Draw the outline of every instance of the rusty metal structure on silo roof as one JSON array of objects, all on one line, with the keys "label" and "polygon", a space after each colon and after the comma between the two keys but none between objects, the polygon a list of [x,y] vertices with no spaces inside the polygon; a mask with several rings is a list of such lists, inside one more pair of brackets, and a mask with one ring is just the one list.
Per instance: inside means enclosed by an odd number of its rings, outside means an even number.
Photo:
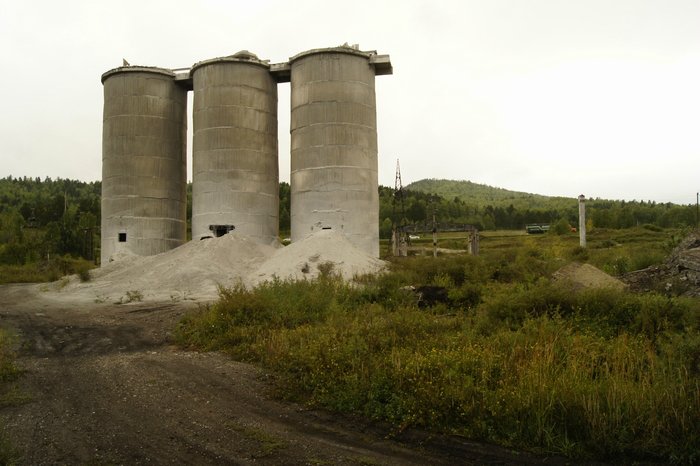
[{"label": "rusty metal structure on silo roof", "polygon": [[187,90],[176,83],[174,73],[167,69],[151,67],[125,66],[105,72],[101,79],[104,87],[102,170],[101,263],[106,265],[114,254],[122,252],[140,255],[154,255],[174,248],[186,242],[186,172]]},{"label": "rusty metal structure on silo roof", "polygon": [[193,182],[192,239],[220,236],[232,230],[265,242],[272,242],[278,239],[279,187],[277,121],[277,84],[270,73],[270,65],[250,52],[242,51],[230,56],[203,61],[194,65],[190,71],[194,93],[193,104]]},{"label": "rusty metal structure on silo roof", "polygon": [[392,73],[392,68],[387,56],[361,51],[355,46],[343,46],[334,48],[316,49],[298,54],[290,59],[291,73],[291,241],[295,242],[317,231],[330,229],[342,232],[355,246],[377,258],[379,254],[378,213],[378,154],[376,120],[375,75]]}]

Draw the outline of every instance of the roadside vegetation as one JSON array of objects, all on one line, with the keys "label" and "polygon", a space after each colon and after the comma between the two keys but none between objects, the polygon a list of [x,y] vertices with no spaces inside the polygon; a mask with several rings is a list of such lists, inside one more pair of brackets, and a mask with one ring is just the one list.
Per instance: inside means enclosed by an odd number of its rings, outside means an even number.
[{"label": "roadside vegetation", "polygon": [[[335,276],[330,266],[317,281],[292,283],[279,281],[250,290],[235,286],[221,290],[219,301],[182,320],[175,337],[182,347],[224,351],[236,359],[260,364],[277,374],[279,396],[315,406],[391,423],[397,431],[413,427],[544,453],[558,453],[577,460],[652,460],[689,464],[700,460],[700,304],[696,299],[604,289],[573,292],[567,284],[550,281],[551,273],[572,260],[588,262],[616,274],[662,260],[681,232],[636,227],[632,230],[591,232],[589,248],[580,250],[576,236],[483,236],[480,256],[411,257],[393,260],[389,274],[358,278],[359,285],[348,285]],[[436,300],[420,299],[409,287],[431,286],[444,291]]]},{"label": "roadside vegetation", "polygon": [[[20,368],[16,365],[15,356],[13,349],[14,338],[9,332],[4,329],[0,328],[0,409],[26,402],[29,398],[17,388],[16,383],[22,372]],[[4,435],[0,435],[0,464],[8,465],[17,464],[18,456],[16,451]]]}]

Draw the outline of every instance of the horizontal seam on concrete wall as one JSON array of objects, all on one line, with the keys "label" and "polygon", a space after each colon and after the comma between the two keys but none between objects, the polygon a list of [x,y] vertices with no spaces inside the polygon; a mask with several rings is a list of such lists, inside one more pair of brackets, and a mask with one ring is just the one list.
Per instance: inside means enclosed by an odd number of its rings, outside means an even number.
[{"label": "horizontal seam on concrete wall", "polygon": [[218,108],[239,108],[266,114],[273,115],[277,115],[277,112],[268,112],[256,107],[248,106],[244,105],[232,104],[227,105],[223,104],[221,105],[209,105],[201,107],[193,110],[193,115],[199,114],[207,109]]},{"label": "horizontal seam on concrete wall", "polygon": [[226,126],[211,126],[203,128],[198,128],[194,133],[198,133],[211,130],[222,129],[231,129],[235,128],[238,129],[242,129],[252,131],[257,133],[270,134],[277,134],[277,132],[273,133],[265,131],[262,131],[252,128],[249,126],[228,125]]},{"label": "horizontal seam on concrete wall", "polygon": [[295,173],[305,171],[315,170],[330,169],[349,169],[367,171],[377,171],[367,168],[363,168],[362,166],[344,165],[331,165],[327,166],[318,166],[294,170],[290,173]]},{"label": "horizontal seam on concrete wall", "polygon": [[373,81],[352,80],[344,79],[321,79],[311,80],[305,79],[300,82],[299,80],[291,80],[291,89],[302,87],[317,83],[334,83],[341,84],[345,83],[360,84],[370,87],[374,87],[372,85]]},{"label": "horizontal seam on concrete wall", "polygon": [[300,130],[306,128],[310,128],[318,126],[326,127],[341,126],[353,126],[372,130],[376,130],[376,127],[362,124],[347,122],[321,122],[317,123],[313,123],[305,125],[292,128],[292,131],[296,130]]},{"label": "horizontal seam on concrete wall", "polygon": [[187,222],[178,219],[174,217],[161,217],[143,216],[121,215],[113,215],[105,218],[108,220],[113,219],[131,219],[152,220],[156,220],[160,221],[165,220],[180,224],[184,224]]},{"label": "horizontal seam on concrete wall", "polygon": [[185,118],[178,119],[163,117],[163,116],[144,114],[128,113],[126,114],[120,114],[112,115],[103,118],[103,122],[107,122],[109,120],[116,118],[131,118],[135,117],[144,118],[149,118],[176,122],[179,126]]}]

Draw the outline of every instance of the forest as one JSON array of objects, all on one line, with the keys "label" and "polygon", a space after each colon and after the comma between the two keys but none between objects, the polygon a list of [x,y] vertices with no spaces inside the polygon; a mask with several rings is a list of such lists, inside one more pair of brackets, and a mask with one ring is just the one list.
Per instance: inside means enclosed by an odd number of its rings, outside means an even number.
[{"label": "forest", "polygon": [[[93,261],[99,256],[99,235],[101,183],[63,179],[14,177],[9,176],[0,180],[0,264],[19,266],[66,256]],[[436,180],[421,180],[397,192],[391,187],[379,186],[379,214],[380,238],[390,238],[392,222],[415,226],[416,231],[432,229],[433,215],[439,229],[468,224],[482,230],[521,229],[528,223],[554,223],[563,221],[577,226],[578,208],[576,199],[515,192],[464,181]],[[639,201],[622,201],[594,199],[587,202],[587,216],[591,227],[616,229],[627,228],[638,225],[652,225],[662,228],[674,228],[696,225],[696,206]],[[280,185],[280,236],[288,236],[290,227],[290,185],[283,181]],[[191,183],[188,187],[188,222],[191,217]]]}]

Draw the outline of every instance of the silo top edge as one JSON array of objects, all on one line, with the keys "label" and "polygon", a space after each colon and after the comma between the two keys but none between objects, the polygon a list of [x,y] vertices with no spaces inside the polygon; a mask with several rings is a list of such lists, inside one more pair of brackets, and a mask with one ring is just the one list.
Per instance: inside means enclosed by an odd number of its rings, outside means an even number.
[{"label": "silo top edge", "polygon": [[269,61],[265,60],[254,59],[248,58],[241,58],[233,56],[227,56],[204,60],[196,63],[191,67],[190,72],[192,76],[196,69],[206,66],[214,64],[225,63],[238,63],[249,64],[262,67],[268,70],[270,69]]},{"label": "silo top edge", "polygon": [[307,56],[318,54],[327,53],[340,53],[359,56],[370,59],[369,58],[378,53],[375,51],[362,51],[354,47],[348,46],[340,46],[336,47],[313,49],[295,55],[288,60],[290,64],[297,60]]},{"label": "silo top edge", "polygon": [[149,73],[158,74],[170,77],[175,78],[176,74],[172,70],[163,68],[156,67],[142,66],[123,66],[116,68],[110,70],[102,74],[101,79],[103,85],[107,78],[117,74],[134,72]]}]

